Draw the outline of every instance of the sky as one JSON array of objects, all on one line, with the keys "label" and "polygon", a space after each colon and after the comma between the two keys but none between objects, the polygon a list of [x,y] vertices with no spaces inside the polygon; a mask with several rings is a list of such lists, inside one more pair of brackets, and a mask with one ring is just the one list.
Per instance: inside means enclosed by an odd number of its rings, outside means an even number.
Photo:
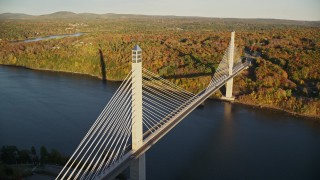
[{"label": "sky", "polygon": [[9,12],[14,13],[24,13],[33,15],[48,14],[59,11],[69,11],[77,13],[87,12],[100,14],[109,13],[134,14],[157,15],[197,16],[209,17],[232,18],[263,18],[284,19],[297,20],[320,21],[320,0],[0,0],[0,13],[5,13]]}]

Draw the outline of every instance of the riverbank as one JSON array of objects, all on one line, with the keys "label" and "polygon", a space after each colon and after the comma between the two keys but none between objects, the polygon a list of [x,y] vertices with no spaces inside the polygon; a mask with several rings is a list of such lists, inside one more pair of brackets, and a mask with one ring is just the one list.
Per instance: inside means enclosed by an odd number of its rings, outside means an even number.
[{"label": "riverbank", "polygon": [[[9,67],[22,68],[30,70],[39,71],[51,72],[60,73],[73,74],[78,75],[82,75],[89,76],[95,78],[97,78],[103,80],[102,76],[97,76],[92,74],[80,72],[68,71],[56,70],[41,68],[34,68],[23,66],[12,65],[4,64],[0,64],[0,66],[5,66]],[[107,77],[106,76],[106,81],[118,82],[122,82],[122,80],[112,79],[111,79]]]},{"label": "riverbank", "polygon": [[[282,111],[292,115],[311,119],[320,122],[320,117],[315,115],[308,115],[302,114],[278,107],[264,104],[263,105],[246,102],[239,101],[238,99],[234,99],[236,100],[231,103],[236,103],[244,105],[256,107],[261,108],[266,108],[266,109]],[[95,76],[95,75],[78,72],[67,71],[63,71],[48,69],[39,68],[37,69],[32,68],[23,66],[10,65],[6,65],[0,64],[0,65],[5,66],[12,67],[29,69],[30,70],[41,71],[52,72],[63,73],[72,74],[89,76],[91,77],[100,79],[104,81],[102,77],[103,76]],[[106,77],[106,81],[117,82],[123,82],[120,80],[110,79],[109,77]],[[212,97],[209,99],[211,99],[219,101],[226,101],[221,99]]]},{"label": "riverbank", "polygon": [[294,112],[281,108],[273,106],[267,105],[259,105],[251,103],[245,103],[240,101],[236,99],[235,100],[235,101],[231,103],[235,103],[243,105],[255,107],[259,108],[268,109],[271,111],[271,110],[275,110],[284,112],[294,116],[305,118],[307,118],[311,120],[316,120],[314,121],[320,122],[320,117],[318,116],[307,115],[301,114]]},{"label": "riverbank", "polygon": [[[211,97],[208,99],[221,102],[226,102],[230,103],[239,104],[246,106],[262,109],[275,110],[277,111],[286,113],[290,115],[303,118],[307,118],[311,120],[313,120],[317,122],[320,122],[320,117],[316,116],[301,114],[284,109],[279,107],[267,105],[256,104],[252,103],[245,102],[239,101],[236,97],[234,101],[230,101],[223,99],[215,97]],[[204,105],[205,107],[205,102]]]}]

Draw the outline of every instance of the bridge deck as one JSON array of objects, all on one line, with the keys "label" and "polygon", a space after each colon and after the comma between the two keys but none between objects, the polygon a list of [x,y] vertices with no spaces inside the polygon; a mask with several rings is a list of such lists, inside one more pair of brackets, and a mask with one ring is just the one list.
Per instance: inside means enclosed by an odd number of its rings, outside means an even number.
[{"label": "bridge deck", "polygon": [[250,65],[250,61],[246,61],[237,65],[233,68],[233,75],[227,77],[220,81],[214,86],[212,88],[206,89],[195,96],[195,98],[190,101],[186,106],[186,107],[173,116],[161,127],[155,132],[146,137],[141,148],[134,152],[132,150],[128,152],[117,162],[110,167],[102,174],[97,177],[97,179],[113,179],[119,174],[126,168],[127,168],[132,160],[137,158],[144,153],[154,144],[173,128],[189,114],[202,103],[208,98],[216,91],[222,87],[227,81],[234,77]]}]

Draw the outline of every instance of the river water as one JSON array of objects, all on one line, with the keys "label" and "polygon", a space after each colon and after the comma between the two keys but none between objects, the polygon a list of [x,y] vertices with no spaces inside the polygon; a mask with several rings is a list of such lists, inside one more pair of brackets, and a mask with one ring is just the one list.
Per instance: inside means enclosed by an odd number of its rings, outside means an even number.
[{"label": "river water", "polygon": [[55,35],[54,35],[42,37],[34,38],[23,40],[13,41],[14,43],[17,42],[26,42],[26,43],[30,42],[34,42],[46,40],[53,39],[61,38],[70,37],[77,37],[82,35],[85,33],[77,33],[73,34],[69,34]]},{"label": "river water", "polygon": [[[208,100],[203,108],[198,108],[149,150],[146,155],[147,169],[147,179],[151,180],[236,179],[320,179],[320,124],[312,119],[297,117],[281,112],[241,105]],[[15,145],[21,148],[29,148],[33,145],[38,148],[44,144],[48,149],[55,148],[67,155],[71,154],[84,136],[99,114],[118,87],[119,83],[108,82],[104,83],[95,78],[81,75],[27,70],[22,68],[0,66],[0,145]]]}]

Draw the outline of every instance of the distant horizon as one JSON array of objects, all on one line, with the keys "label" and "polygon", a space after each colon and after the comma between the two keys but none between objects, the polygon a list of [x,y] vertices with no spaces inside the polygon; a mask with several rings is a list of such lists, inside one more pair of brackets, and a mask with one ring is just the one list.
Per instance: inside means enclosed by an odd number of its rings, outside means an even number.
[{"label": "distant horizon", "polygon": [[21,14],[33,16],[38,16],[49,15],[57,13],[61,13],[65,12],[65,13],[84,14],[92,14],[99,15],[110,14],[125,15],[129,15],[148,16],[157,16],[162,17],[160,16],[167,17],[188,17],[193,18],[191,17],[200,18],[208,18],[227,19],[246,19],[250,20],[251,19],[255,19],[260,20],[258,19],[265,20],[279,20],[298,21],[316,22],[320,22],[320,18],[319,20],[308,20],[290,19],[272,18],[267,18],[260,17],[256,18],[236,17],[219,17],[201,16],[194,16],[178,15],[174,15],[166,14],[168,15],[156,14],[142,14],[126,13],[122,13],[108,12],[102,13],[84,12],[75,12],[71,11],[61,10],[62,11],[57,11],[49,13],[39,14],[34,14],[19,12],[6,12],[0,13],[0,15],[3,14]]},{"label": "distant horizon", "polygon": [[40,0],[27,0],[23,1],[19,0],[0,0],[0,13],[6,13],[6,12],[27,14],[36,16],[54,13],[54,12],[65,11],[77,13],[87,13],[102,14],[106,13],[123,14],[131,14],[157,16],[172,16],[195,17],[222,18],[253,19],[278,19],[285,20],[308,21],[320,21],[320,0],[267,0],[269,1],[261,0],[187,0],[189,1],[181,0],[160,0],[156,1],[144,0],[92,0],[88,1],[84,0],[48,0],[44,1]]}]

